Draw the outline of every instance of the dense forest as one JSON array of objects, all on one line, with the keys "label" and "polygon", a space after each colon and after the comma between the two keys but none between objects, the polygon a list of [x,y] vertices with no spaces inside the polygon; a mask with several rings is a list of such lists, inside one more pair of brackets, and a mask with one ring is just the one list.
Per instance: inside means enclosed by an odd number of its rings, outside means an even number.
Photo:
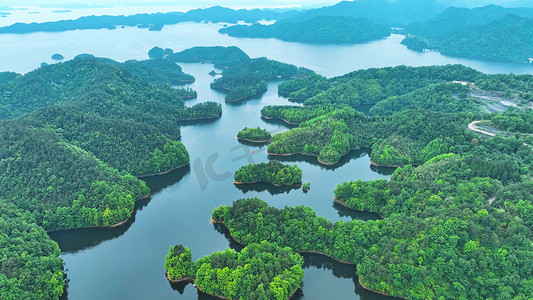
[{"label": "dense forest", "polygon": [[302,183],[302,172],[297,165],[286,165],[274,160],[267,163],[251,164],[242,167],[234,173],[234,180],[236,184],[248,184],[264,182],[279,186],[284,185],[296,185]]},{"label": "dense forest", "polygon": [[246,127],[237,133],[237,138],[240,139],[253,142],[266,142],[270,141],[272,137],[270,132],[266,130],[259,127],[251,128]]},{"label": "dense forest", "polygon": [[[466,67],[456,65],[414,68],[402,66],[391,68],[372,69],[356,71],[342,76],[329,79],[315,75],[280,83],[279,90],[283,95],[303,100],[305,106],[267,106],[263,108],[262,115],[270,118],[280,118],[292,123],[300,123],[299,127],[275,135],[268,151],[273,154],[283,154],[298,153],[317,156],[321,163],[333,164],[351,150],[363,147],[372,148],[371,159],[375,164],[395,166],[409,164],[422,164],[430,158],[427,153],[441,148],[439,155],[445,151],[462,151],[458,144],[467,145],[474,136],[471,132],[465,132],[465,126],[476,118],[483,118],[484,111],[479,99],[472,96],[471,89],[476,93],[484,93],[508,97],[520,102],[528,102],[530,95],[528,91],[531,81],[531,75],[487,75]],[[376,104],[370,109],[371,116],[365,116],[355,110],[362,103]],[[475,83],[472,87],[459,84],[452,81],[462,81]],[[432,151],[428,147],[435,147]]]},{"label": "dense forest", "polygon": [[445,55],[456,56],[522,63],[528,63],[533,54],[533,43],[531,37],[533,33],[533,9],[512,9],[492,5],[486,7],[470,9],[458,8],[450,8],[440,15],[426,21],[409,25],[405,30],[409,35],[402,43],[412,50],[422,51],[424,49],[430,49],[437,50]]},{"label": "dense forest", "polygon": [[385,37],[390,35],[391,29],[383,25],[376,24],[364,18],[356,18],[341,16],[317,16],[300,22],[293,23],[289,23],[289,20],[271,25],[264,25],[257,23],[250,25],[236,25],[220,29],[219,32],[234,37],[271,38],[275,38],[287,41],[313,43],[322,43],[345,44],[360,43]]},{"label": "dense forest", "polygon": [[169,279],[177,281],[192,281],[201,292],[229,299],[265,299],[285,300],[289,298],[300,288],[304,275],[303,268],[303,258],[287,247],[281,247],[274,243],[263,242],[254,244],[250,244],[238,253],[231,249],[221,252],[217,252],[205,257],[201,258],[194,262],[189,248],[179,245],[171,247],[168,254],[165,258],[165,267]]},{"label": "dense forest", "polygon": [[0,254],[0,298],[8,300],[29,299],[57,299],[62,295],[65,284],[62,271],[63,261],[59,258],[60,250],[56,242],[52,241],[41,227],[35,224],[33,217],[29,214],[0,198]]}]

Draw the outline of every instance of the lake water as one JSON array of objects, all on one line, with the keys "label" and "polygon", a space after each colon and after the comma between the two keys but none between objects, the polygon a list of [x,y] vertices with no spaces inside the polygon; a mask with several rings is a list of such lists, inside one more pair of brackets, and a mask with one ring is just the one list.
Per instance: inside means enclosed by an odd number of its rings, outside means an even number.
[{"label": "lake water", "polygon": [[[209,83],[214,79],[207,73],[213,69],[210,64],[181,64],[185,72],[196,76],[196,82],[189,86],[198,91],[198,99],[189,101],[188,105],[206,101],[222,102],[222,117],[214,121],[182,126],[182,140],[191,155],[191,166],[165,175],[145,179],[153,194],[151,198],[137,203],[134,217],[125,225],[119,228],[64,231],[50,234],[60,245],[69,283],[67,297],[71,299],[198,299],[199,295],[192,285],[171,286],[165,278],[163,264],[170,245],[181,244],[191,247],[194,259],[234,246],[223,232],[210,223],[210,213],[220,205],[228,205],[238,198],[258,197],[277,207],[304,205],[332,221],[375,218],[372,214],[357,213],[333,204],[335,184],[357,179],[370,180],[389,177],[393,169],[370,166],[367,150],[353,151],[336,166],[324,167],[317,164],[315,159],[300,157],[283,159],[299,165],[303,172],[303,182],[311,182],[311,190],[305,195],[301,189],[273,189],[266,186],[256,186],[260,191],[235,187],[231,174],[242,165],[267,161],[266,147],[241,145],[234,136],[244,127],[260,126],[274,133],[288,129],[280,123],[261,120],[259,112],[264,105],[292,104],[277,94],[277,82],[271,82],[266,93],[256,99],[234,104],[224,104],[224,95],[209,88]],[[453,63],[461,63],[489,73],[533,73],[533,68],[527,65],[495,63],[445,57],[437,53],[419,53],[411,51],[400,45],[401,36],[397,35],[378,41],[353,46],[297,44],[270,39],[237,39],[218,34],[219,24],[184,23],[165,27],[161,32],[151,32],[134,28],[112,30],[92,30],[20,35],[1,35],[0,70],[24,73],[36,68],[44,61],[51,62],[50,56],[58,51],[68,59],[80,53],[88,53],[121,61],[147,58],[147,51],[154,46],[168,47],[178,51],[197,45],[236,45],[253,57],[263,56],[312,69],[325,76],[336,76],[361,68],[391,66],[402,64],[414,66]],[[297,299],[323,299],[330,296],[336,299],[384,299],[385,297],[364,290],[356,284],[355,269],[319,256],[307,256],[303,292]]]}]

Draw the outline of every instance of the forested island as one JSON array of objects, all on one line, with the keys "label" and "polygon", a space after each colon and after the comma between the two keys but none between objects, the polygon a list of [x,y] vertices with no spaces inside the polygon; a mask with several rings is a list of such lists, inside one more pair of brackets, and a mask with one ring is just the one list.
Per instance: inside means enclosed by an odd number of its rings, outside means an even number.
[{"label": "forested island", "polygon": [[245,127],[244,129],[238,132],[237,137],[240,140],[257,143],[263,143],[270,142],[272,137],[270,133],[266,130],[259,127],[251,128]]},{"label": "forested island", "polygon": [[219,68],[223,68],[222,77],[215,79],[210,85],[212,89],[218,90],[227,93],[225,98],[226,102],[236,102],[248,99],[267,91],[267,81],[275,79],[286,79],[304,77],[315,72],[305,68],[299,68],[295,66],[265,58],[256,58],[252,59],[240,49],[236,47],[196,47],[179,52],[168,56],[167,59],[178,62],[193,62],[212,63]]},{"label": "forested island", "polygon": [[171,246],[169,252],[165,259],[165,267],[169,281],[174,282],[192,282],[200,292],[222,299],[271,299],[282,300],[289,299],[300,288],[304,275],[303,268],[303,258],[287,247],[281,247],[274,243],[263,242],[249,245],[238,252],[229,248],[223,252],[217,252],[193,262],[190,249],[181,245]]},{"label": "forested island", "polygon": [[267,163],[253,164],[255,165],[250,164],[242,167],[234,173],[234,178],[235,184],[251,184],[264,182],[272,184],[276,186],[287,186],[300,185],[302,181],[302,171],[295,165],[290,166],[274,160]]},{"label": "forested island", "polygon": [[287,41],[313,43],[324,43],[343,44],[360,43],[385,37],[389,35],[391,31],[389,27],[375,23],[363,18],[356,18],[341,16],[318,16],[291,24],[289,20],[271,25],[264,25],[257,23],[250,25],[236,25],[220,29],[219,32],[234,37],[271,38],[275,38]]},{"label": "forested island", "polygon": [[533,58],[533,43],[531,37],[533,33],[533,8],[507,8],[491,5],[486,7],[470,9],[452,7],[434,18],[407,26],[405,32],[409,34],[402,42],[410,49],[420,51],[425,49],[436,50],[446,55],[521,63],[530,63],[529,58]]}]

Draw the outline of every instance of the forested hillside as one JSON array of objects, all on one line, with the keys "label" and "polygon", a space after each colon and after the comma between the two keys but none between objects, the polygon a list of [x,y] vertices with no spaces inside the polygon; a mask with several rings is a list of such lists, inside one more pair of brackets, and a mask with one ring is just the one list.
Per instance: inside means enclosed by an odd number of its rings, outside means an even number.
[{"label": "forested hillside", "polygon": [[533,44],[531,37],[533,33],[533,9],[523,8],[505,8],[497,6],[489,6],[481,8],[470,9],[458,8],[450,8],[435,18],[422,22],[409,25],[404,31],[409,34],[402,43],[412,50],[422,51],[424,49],[436,50],[446,55],[522,63],[529,63],[529,58],[533,58]]},{"label": "forested hillside", "polygon": [[[288,97],[300,98],[306,106],[265,106],[262,111],[263,117],[283,119],[290,123],[299,123],[299,127],[274,136],[268,151],[272,154],[288,154],[299,153],[316,156],[321,163],[333,164],[350,151],[362,147],[372,148],[371,161],[378,165],[395,166],[409,164],[421,164],[432,157],[427,157],[428,148],[439,144],[441,154],[447,151],[462,151],[458,144],[466,145],[475,136],[470,132],[465,132],[466,125],[476,118],[481,118],[484,113],[482,103],[471,95],[470,87],[452,81],[474,82],[475,92],[490,93],[524,103],[529,101],[531,75],[516,76],[512,75],[486,75],[466,67],[455,65],[412,68],[403,66],[391,68],[361,70],[338,77],[329,79],[314,75],[305,78],[288,81],[279,86],[280,92]],[[376,104],[370,109],[371,116],[366,116],[356,111],[357,106],[364,103]]]},{"label": "forested hillside", "polygon": [[18,209],[12,204],[0,198],[0,254],[0,298],[8,300],[23,299],[57,299],[62,295],[65,284],[62,271],[63,261],[59,258],[60,250],[56,243],[50,239],[42,227],[38,226],[31,215]]}]

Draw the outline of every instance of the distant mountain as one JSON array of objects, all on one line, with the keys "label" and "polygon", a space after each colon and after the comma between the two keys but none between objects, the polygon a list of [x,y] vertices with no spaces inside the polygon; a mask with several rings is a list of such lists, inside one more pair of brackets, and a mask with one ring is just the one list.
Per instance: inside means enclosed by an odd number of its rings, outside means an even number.
[{"label": "distant mountain", "polygon": [[405,28],[405,32],[415,35],[420,35],[426,37],[434,36],[469,26],[485,24],[503,17],[509,14],[513,14],[527,18],[533,18],[533,8],[506,8],[494,5],[490,5],[488,6],[470,9],[464,8],[451,7],[435,17],[422,22],[415,22],[409,25]]},{"label": "distant mountain", "polygon": [[400,0],[393,2],[386,0],[357,0],[355,1],[342,1],[335,5],[321,8],[313,9],[299,13],[296,17],[284,20],[287,22],[293,22],[302,21],[317,16],[346,16],[358,18],[365,18],[373,22],[393,26],[403,26],[416,21],[421,21],[436,16],[449,6],[435,2],[434,0]]},{"label": "distant mountain", "polygon": [[452,6],[472,8],[476,7],[480,7],[488,5],[497,5],[505,7],[533,7],[533,1],[529,0],[437,0],[439,3]]},{"label": "distant mountain", "polygon": [[[410,34],[402,43],[413,50],[432,49],[437,50],[446,55],[522,63],[529,62],[529,58],[533,58],[533,19],[511,14],[492,20],[498,16],[494,11],[490,14],[482,16],[471,11],[465,14],[465,10],[455,10],[461,14],[450,14],[450,11],[424,24],[410,25],[406,31]],[[484,17],[489,23],[480,24]],[[475,10],[486,12],[489,10]],[[490,6],[490,10],[495,8]]]},{"label": "distant mountain", "polygon": [[250,23],[256,22],[263,19],[270,20],[277,20],[290,17],[296,14],[296,11],[260,10],[261,9],[243,10],[245,9],[235,10],[218,6],[208,8],[192,10],[186,13],[176,12],[145,14],[139,14],[127,16],[89,16],[81,17],[75,20],[65,20],[50,22],[25,24],[27,23],[17,23],[10,26],[0,27],[0,33],[21,33],[44,32],[59,32],[72,30],[89,29],[114,29],[118,26],[122,25],[127,26],[138,26],[145,28],[162,29],[164,25],[168,25],[191,21],[198,22],[206,21],[217,22],[237,23],[239,21],[244,21]]},{"label": "distant mountain", "polygon": [[247,25],[238,25],[220,29],[219,33],[225,33],[231,36],[238,37],[271,38],[275,38],[287,41],[318,43],[330,43],[343,44],[364,42],[389,36],[391,31],[389,27],[371,22],[363,18],[359,18],[336,16],[317,16],[297,23],[280,22],[267,26],[259,24]]}]

